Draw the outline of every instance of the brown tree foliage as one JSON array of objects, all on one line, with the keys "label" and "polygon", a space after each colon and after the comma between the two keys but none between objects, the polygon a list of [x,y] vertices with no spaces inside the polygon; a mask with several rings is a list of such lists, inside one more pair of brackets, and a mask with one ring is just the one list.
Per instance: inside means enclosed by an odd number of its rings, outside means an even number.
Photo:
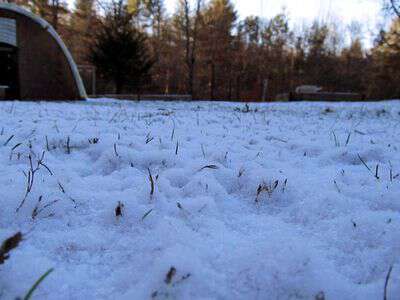
[{"label": "brown tree foliage", "polygon": [[[240,20],[232,0],[177,0],[177,10],[171,15],[167,14],[163,0],[76,0],[74,7],[68,7],[62,0],[8,0],[29,8],[44,17],[61,33],[79,64],[88,64],[87,57],[99,24],[104,20],[103,8],[111,1],[118,1],[127,6],[136,19],[133,25],[147,36],[148,49],[155,63],[151,71],[151,79],[142,87],[143,91],[150,93],[183,94],[192,94],[195,99],[259,101],[264,97],[268,100],[272,100],[280,93],[292,91],[299,85],[319,85],[328,91],[349,92],[358,92],[371,99],[400,98],[400,29],[400,0],[386,0],[386,7],[391,13],[392,25],[378,34],[372,47],[366,48],[363,44],[363,36],[359,24],[353,23],[347,28],[338,22],[325,23],[317,22],[297,28],[290,26],[288,17],[285,11],[268,20],[253,16]],[[100,83],[99,89],[106,92],[109,87],[108,83]]]}]

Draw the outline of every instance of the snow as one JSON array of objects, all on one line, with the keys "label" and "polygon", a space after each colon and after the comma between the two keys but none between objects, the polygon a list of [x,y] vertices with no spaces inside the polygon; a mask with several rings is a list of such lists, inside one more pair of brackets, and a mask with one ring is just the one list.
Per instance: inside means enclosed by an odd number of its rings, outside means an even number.
[{"label": "snow", "polygon": [[[0,138],[0,241],[21,230],[25,239],[0,269],[0,299],[11,299],[24,295],[38,278],[50,268],[55,268],[35,292],[33,299],[320,299],[323,294],[326,299],[383,299],[385,277],[393,264],[393,271],[388,284],[388,299],[396,299],[400,293],[400,175],[400,102],[360,103],[304,103],[250,104],[198,102],[134,102],[99,99],[86,102],[62,103],[0,102],[1,133]],[[33,186],[20,210],[15,212],[25,195],[30,153],[34,166],[45,150],[43,164],[35,174]],[[114,215],[119,202],[123,203],[122,216]],[[150,173],[155,189],[151,195]],[[36,206],[37,216],[31,218]]]}]

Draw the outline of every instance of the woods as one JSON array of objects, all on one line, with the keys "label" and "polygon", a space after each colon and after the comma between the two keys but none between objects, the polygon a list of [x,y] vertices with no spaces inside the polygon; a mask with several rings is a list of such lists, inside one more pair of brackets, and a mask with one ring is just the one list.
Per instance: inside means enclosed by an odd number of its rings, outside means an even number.
[{"label": "woods", "polygon": [[[301,26],[294,26],[285,10],[270,19],[251,16],[241,20],[231,0],[178,0],[175,13],[168,14],[163,0],[76,0],[74,7],[69,7],[64,0],[16,0],[11,1],[28,8],[44,18],[57,29],[70,48],[77,63],[81,65],[94,64],[98,71],[98,93],[143,92],[161,94],[190,94],[196,99],[258,101],[262,99],[273,100],[277,94],[293,91],[298,85],[316,85],[324,87],[325,91],[346,92],[356,92],[364,95],[368,99],[400,98],[400,28],[399,1],[387,0],[385,8],[391,23],[388,28],[383,27],[377,35],[372,46],[364,42],[363,25],[355,22],[348,26],[337,21],[324,23],[317,21]],[[106,38],[113,20],[122,26],[112,34],[114,41]],[[106,46],[113,50],[110,55],[99,55]]]}]

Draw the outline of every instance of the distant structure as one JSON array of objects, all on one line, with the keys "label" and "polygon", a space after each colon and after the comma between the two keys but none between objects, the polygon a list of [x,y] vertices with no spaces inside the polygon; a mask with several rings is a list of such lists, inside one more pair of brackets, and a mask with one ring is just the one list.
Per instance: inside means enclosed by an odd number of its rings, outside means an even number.
[{"label": "distant structure", "polygon": [[45,20],[18,6],[6,3],[0,3],[0,99],[39,100],[79,100],[86,99],[86,93],[76,65],[70,53],[56,31]]},{"label": "distant structure", "polygon": [[365,100],[365,96],[361,94],[357,93],[345,92],[325,92],[321,87],[309,85],[304,85],[296,88],[294,92],[279,94],[276,97],[276,101],[361,101]]},{"label": "distant structure", "polygon": [[321,91],[322,89],[322,87],[315,86],[311,85],[303,85],[296,88],[296,93],[300,94],[303,93],[317,93]]}]

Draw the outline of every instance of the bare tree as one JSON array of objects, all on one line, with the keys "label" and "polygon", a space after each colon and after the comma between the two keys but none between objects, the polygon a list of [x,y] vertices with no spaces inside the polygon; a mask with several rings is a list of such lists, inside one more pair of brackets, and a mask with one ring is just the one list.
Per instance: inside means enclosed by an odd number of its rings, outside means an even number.
[{"label": "bare tree", "polygon": [[400,17],[400,0],[385,0],[385,9],[393,13],[399,17]]},{"label": "bare tree", "polygon": [[188,70],[188,80],[187,84],[188,88],[188,93],[193,95],[194,89],[194,79],[196,63],[196,55],[198,36],[198,30],[201,14],[202,0],[196,0],[196,8],[192,19],[191,10],[189,0],[182,0],[181,4],[183,7],[183,21],[181,25],[184,32],[185,38],[185,62],[187,66]]}]

